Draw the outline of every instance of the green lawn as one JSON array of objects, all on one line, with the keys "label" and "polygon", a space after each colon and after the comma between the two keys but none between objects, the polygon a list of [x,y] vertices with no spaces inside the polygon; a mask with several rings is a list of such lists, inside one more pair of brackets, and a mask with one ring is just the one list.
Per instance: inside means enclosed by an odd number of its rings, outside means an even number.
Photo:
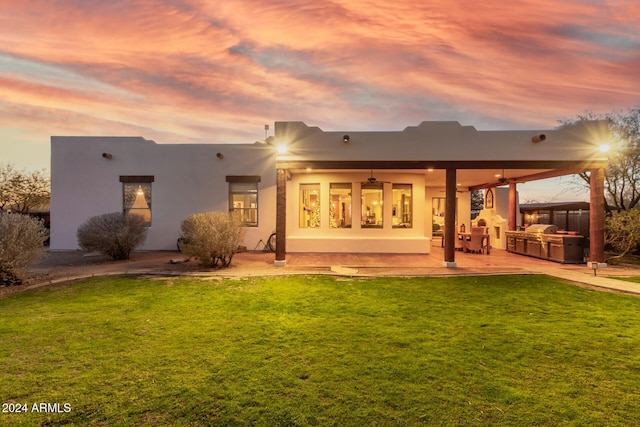
[{"label": "green lawn", "polygon": [[629,282],[640,283],[640,277],[613,277],[620,280],[628,281]]},{"label": "green lawn", "polygon": [[322,275],[232,280],[104,278],[81,281],[57,289],[17,294],[0,301],[0,399],[4,409],[24,403],[31,412],[34,403],[59,403],[61,413],[0,413],[0,425],[229,425],[287,426],[291,425],[352,426],[373,425],[590,425],[634,425],[640,418],[640,298],[579,288],[545,276],[347,279]]}]

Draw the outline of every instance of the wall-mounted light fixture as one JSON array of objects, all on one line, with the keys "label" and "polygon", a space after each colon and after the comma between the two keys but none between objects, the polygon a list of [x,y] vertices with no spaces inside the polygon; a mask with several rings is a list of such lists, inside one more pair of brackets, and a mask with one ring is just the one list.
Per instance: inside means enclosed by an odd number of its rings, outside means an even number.
[{"label": "wall-mounted light fixture", "polygon": [[350,136],[348,135],[344,135],[343,137],[343,141],[344,143],[348,143],[350,140]]},{"label": "wall-mounted light fixture", "polygon": [[531,140],[534,143],[538,143],[545,140],[546,139],[546,135],[544,134],[540,134],[532,137]]},{"label": "wall-mounted light fixture", "polygon": [[280,145],[278,145],[277,148],[278,153],[279,153],[283,154],[287,152],[287,146],[282,144]]},{"label": "wall-mounted light fixture", "polygon": [[113,156],[109,153],[103,152],[102,155],[102,157],[108,160],[111,160]]},{"label": "wall-mounted light fixture", "polygon": [[223,159],[224,157],[224,155],[220,152],[219,151],[216,155],[217,158],[219,159]]}]

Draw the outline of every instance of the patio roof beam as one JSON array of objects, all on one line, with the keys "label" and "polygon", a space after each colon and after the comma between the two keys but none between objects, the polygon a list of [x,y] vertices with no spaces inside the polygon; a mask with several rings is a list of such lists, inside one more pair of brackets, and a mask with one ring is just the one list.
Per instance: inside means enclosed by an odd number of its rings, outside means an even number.
[{"label": "patio roof beam", "polygon": [[[544,179],[552,178],[574,174],[577,174],[586,170],[587,169],[571,168],[573,169],[552,170],[538,173],[510,178],[508,182],[513,182],[522,183]],[[471,191],[497,187],[505,185],[505,183],[497,181],[470,186],[469,189]]]},{"label": "patio roof beam", "polygon": [[476,161],[453,161],[437,160],[433,161],[419,160],[392,160],[388,161],[370,160],[347,161],[331,160],[282,160],[276,162],[276,169],[305,169],[310,167],[316,169],[458,169],[537,169],[548,169],[580,171],[607,167],[607,161],[601,159],[585,161],[533,160],[522,161],[510,160]]}]

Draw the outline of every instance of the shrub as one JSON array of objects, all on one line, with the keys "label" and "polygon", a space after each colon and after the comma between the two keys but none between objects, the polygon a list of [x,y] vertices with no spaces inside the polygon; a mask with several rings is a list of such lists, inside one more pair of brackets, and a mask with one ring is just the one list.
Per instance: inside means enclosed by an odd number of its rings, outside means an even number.
[{"label": "shrub", "polygon": [[43,253],[40,249],[49,236],[42,221],[25,215],[14,213],[0,213],[0,284],[7,285],[21,284],[26,276],[27,267],[36,262]]},{"label": "shrub", "polygon": [[202,265],[228,267],[233,257],[244,238],[245,231],[238,218],[225,212],[208,212],[194,214],[186,218],[181,225],[181,235],[180,250],[187,255],[197,258]]},{"label": "shrub", "polygon": [[628,253],[634,251],[640,243],[640,210],[634,209],[630,209],[615,213],[611,216],[606,218],[606,240],[619,255],[612,257],[613,259],[623,257]]},{"label": "shrub", "polygon": [[83,250],[100,252],[111,257],[115,260],[122,260],[129,259],[131,251],[143,244],[146,238],[147,229],[145,219],[139,215],[126,215],[120,212],[115,212],[92,217],[78,227],[77,234],[78,244]]}]

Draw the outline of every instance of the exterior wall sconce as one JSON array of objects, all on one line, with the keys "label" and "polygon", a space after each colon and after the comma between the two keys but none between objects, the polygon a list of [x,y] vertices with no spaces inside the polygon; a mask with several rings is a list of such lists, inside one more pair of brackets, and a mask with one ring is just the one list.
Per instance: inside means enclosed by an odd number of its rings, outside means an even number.
[{"label": "exterior wall sconce", "polygon": [[217,158],[219,159],[223,159],[224,157],[224,155],[220,152],[219,151],[216,155]]},{"label": "exterior wall sconce", "polygon": [[539,134],[541,135],[536,135],[531,138],[531,141],[534,143],[538,143],[545,140],[546,139],[546,135],[544,134]]},{"label": "exterior wall sconce", "polygon": [[344,135],[342,140],[343,140],[344,143],[349,143],[350,139],[350,136],[348,135]]},{"label": "exterior wall sconce", "polygon": [[113,156],[109,153],[103,152],[102,155],[102,157],[108,160],[111,160]]}]

